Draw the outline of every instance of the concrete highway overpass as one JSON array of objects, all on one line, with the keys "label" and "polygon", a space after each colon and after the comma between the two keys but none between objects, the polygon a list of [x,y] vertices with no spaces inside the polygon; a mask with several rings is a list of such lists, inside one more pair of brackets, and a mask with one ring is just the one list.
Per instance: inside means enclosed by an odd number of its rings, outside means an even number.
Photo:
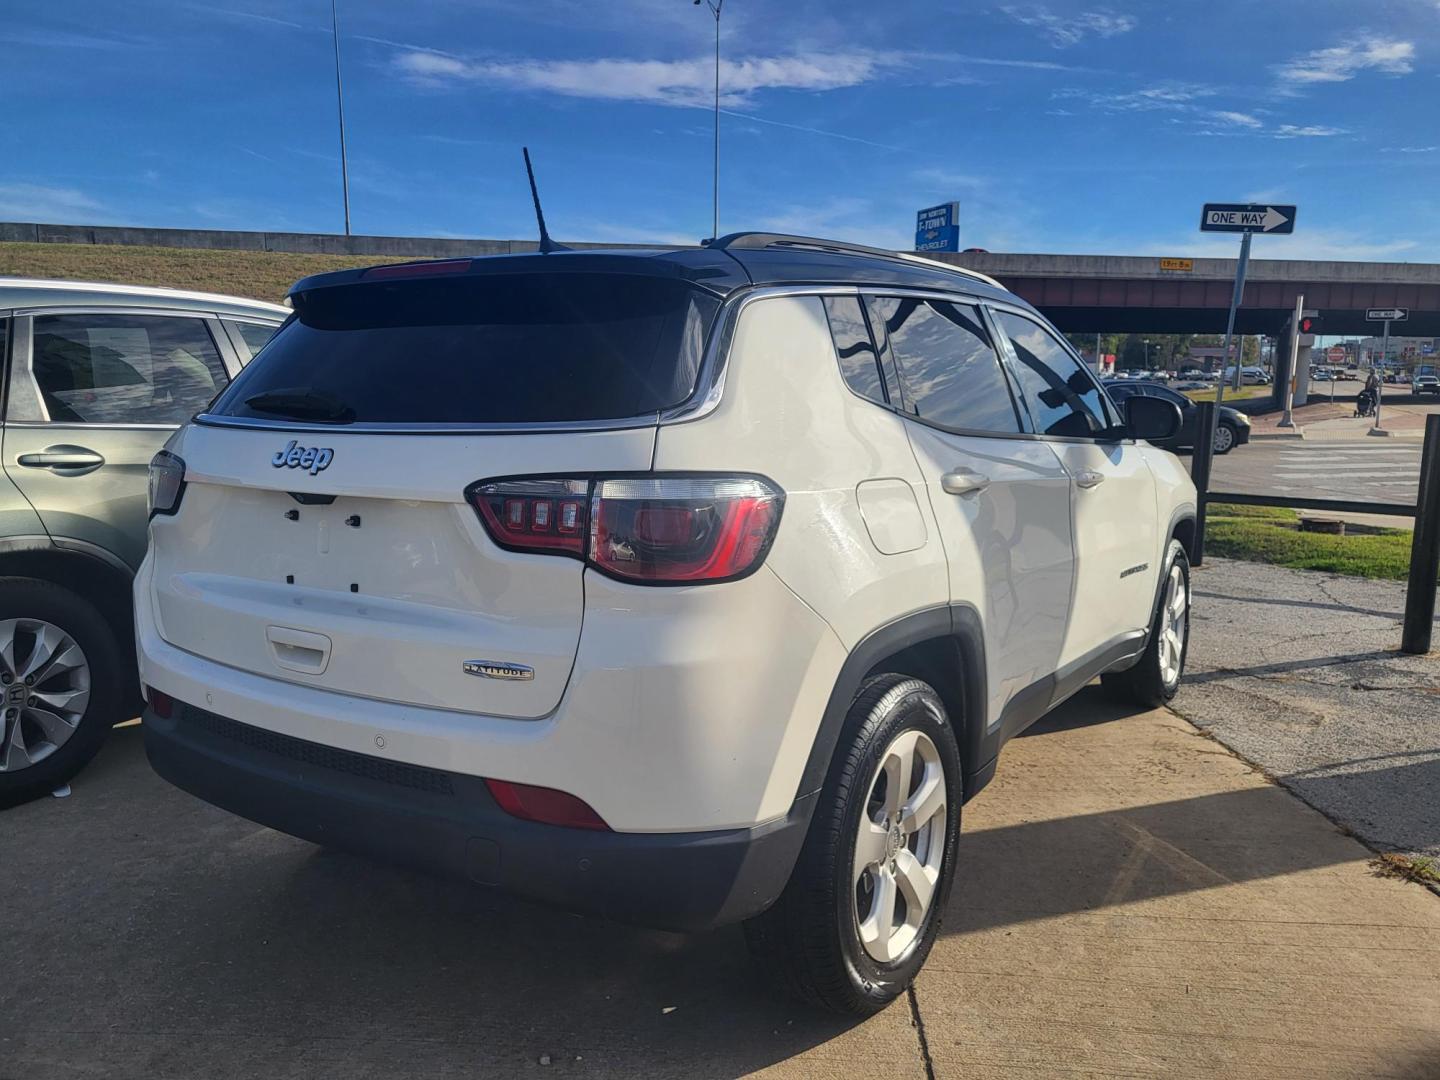
[{"label": "concrete highway overpass", "polygon": [[[1063,331],[1077,333],[1120,332],[1147,333],[1223,333],[1237,262],[1232,259],[1194,258],[1187,270],[1164,270],[1159,257],[977,253],[926,255],[988,274],[1039,308]],[[1366,308],[1401,307],[1410,309],[1409,322],[1392,326],[1392,333],[1418,337],[1440,335],[1440,264],[1251,259],[1236,325],[1239,333],[1284,336],[1298,296],[1304,295],[1306,309],[1321,312],[1320,333],[1358,336],[1379,333],[1379,324],[1365,321]]]}]

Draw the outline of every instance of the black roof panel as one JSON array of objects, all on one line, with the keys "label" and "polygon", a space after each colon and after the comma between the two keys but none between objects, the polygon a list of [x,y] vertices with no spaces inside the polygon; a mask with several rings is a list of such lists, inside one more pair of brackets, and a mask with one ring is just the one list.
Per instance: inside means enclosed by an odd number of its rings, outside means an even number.
[{"label": "black roof panel", "polygon": [[[454,269],[463,259],[423,260],[386,266],[416,266],[416,279],[426,276],[421,268],[428,262],[437,262],[437,273],[479,275],[494,273],[626,273],[673,277],[686,280],[723,296],[750,285],[817,284],[847,284],[943,290],[1017,302],[1015,295],[961,272],[880,254],[844,253],[798,247],[667,248],[663,249],[592,249],[473,257],[468,268]],[[312,275],[296,282],[290,289],[291,296],[314,289],[365,283],[368,267]]]}]

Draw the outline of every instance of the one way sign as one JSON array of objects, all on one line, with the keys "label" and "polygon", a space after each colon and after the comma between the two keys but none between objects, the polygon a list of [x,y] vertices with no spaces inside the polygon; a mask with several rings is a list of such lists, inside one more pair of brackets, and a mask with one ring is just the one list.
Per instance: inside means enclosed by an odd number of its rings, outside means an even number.
[{"label": "one way sign", "polygon": [[1292,205],[1279,206],[1248,204],[1204,204],[1200,227],[1201,231],[1248,233],[1287,234],[1293,233],[1297,207]]}]

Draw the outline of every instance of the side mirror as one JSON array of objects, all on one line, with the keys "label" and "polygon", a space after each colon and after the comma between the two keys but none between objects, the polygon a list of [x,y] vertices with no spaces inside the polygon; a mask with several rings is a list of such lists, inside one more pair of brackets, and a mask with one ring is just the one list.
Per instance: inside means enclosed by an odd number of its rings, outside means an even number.
[{"label": "side mirror", "polygon": [[1181,409],[1171,402],[1152,397],[1134,396],[1122,403],[1126,433],[1129,438],[1154,442],[1169,439],[1178,433],[1183,423]]}]

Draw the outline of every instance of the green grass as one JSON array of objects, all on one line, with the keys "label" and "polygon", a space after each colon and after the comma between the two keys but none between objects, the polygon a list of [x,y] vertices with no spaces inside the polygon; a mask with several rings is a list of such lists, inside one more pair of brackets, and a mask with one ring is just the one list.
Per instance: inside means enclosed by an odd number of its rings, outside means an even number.
[{"label": "green grass", "polygon": [[276,302],[283,298],[294,281],[309,274],[399,260],[375,255],[347,256],[250,251],[189,249],[117,245],[0,243],[0,275],[7,275],[161,286],[215,292]]},{"label": "green grass", "polygon": [[1299,531],[1299,514],[1289,509],[1216,504],[1208,511],[1206,529],[1206,554],[1285,566],[1290,568],[1316,570],[1372,578],[1403,580],[1408,576],[1412,532],[1400,529],[1373,529],[1349,525],[1345,537]]}]

